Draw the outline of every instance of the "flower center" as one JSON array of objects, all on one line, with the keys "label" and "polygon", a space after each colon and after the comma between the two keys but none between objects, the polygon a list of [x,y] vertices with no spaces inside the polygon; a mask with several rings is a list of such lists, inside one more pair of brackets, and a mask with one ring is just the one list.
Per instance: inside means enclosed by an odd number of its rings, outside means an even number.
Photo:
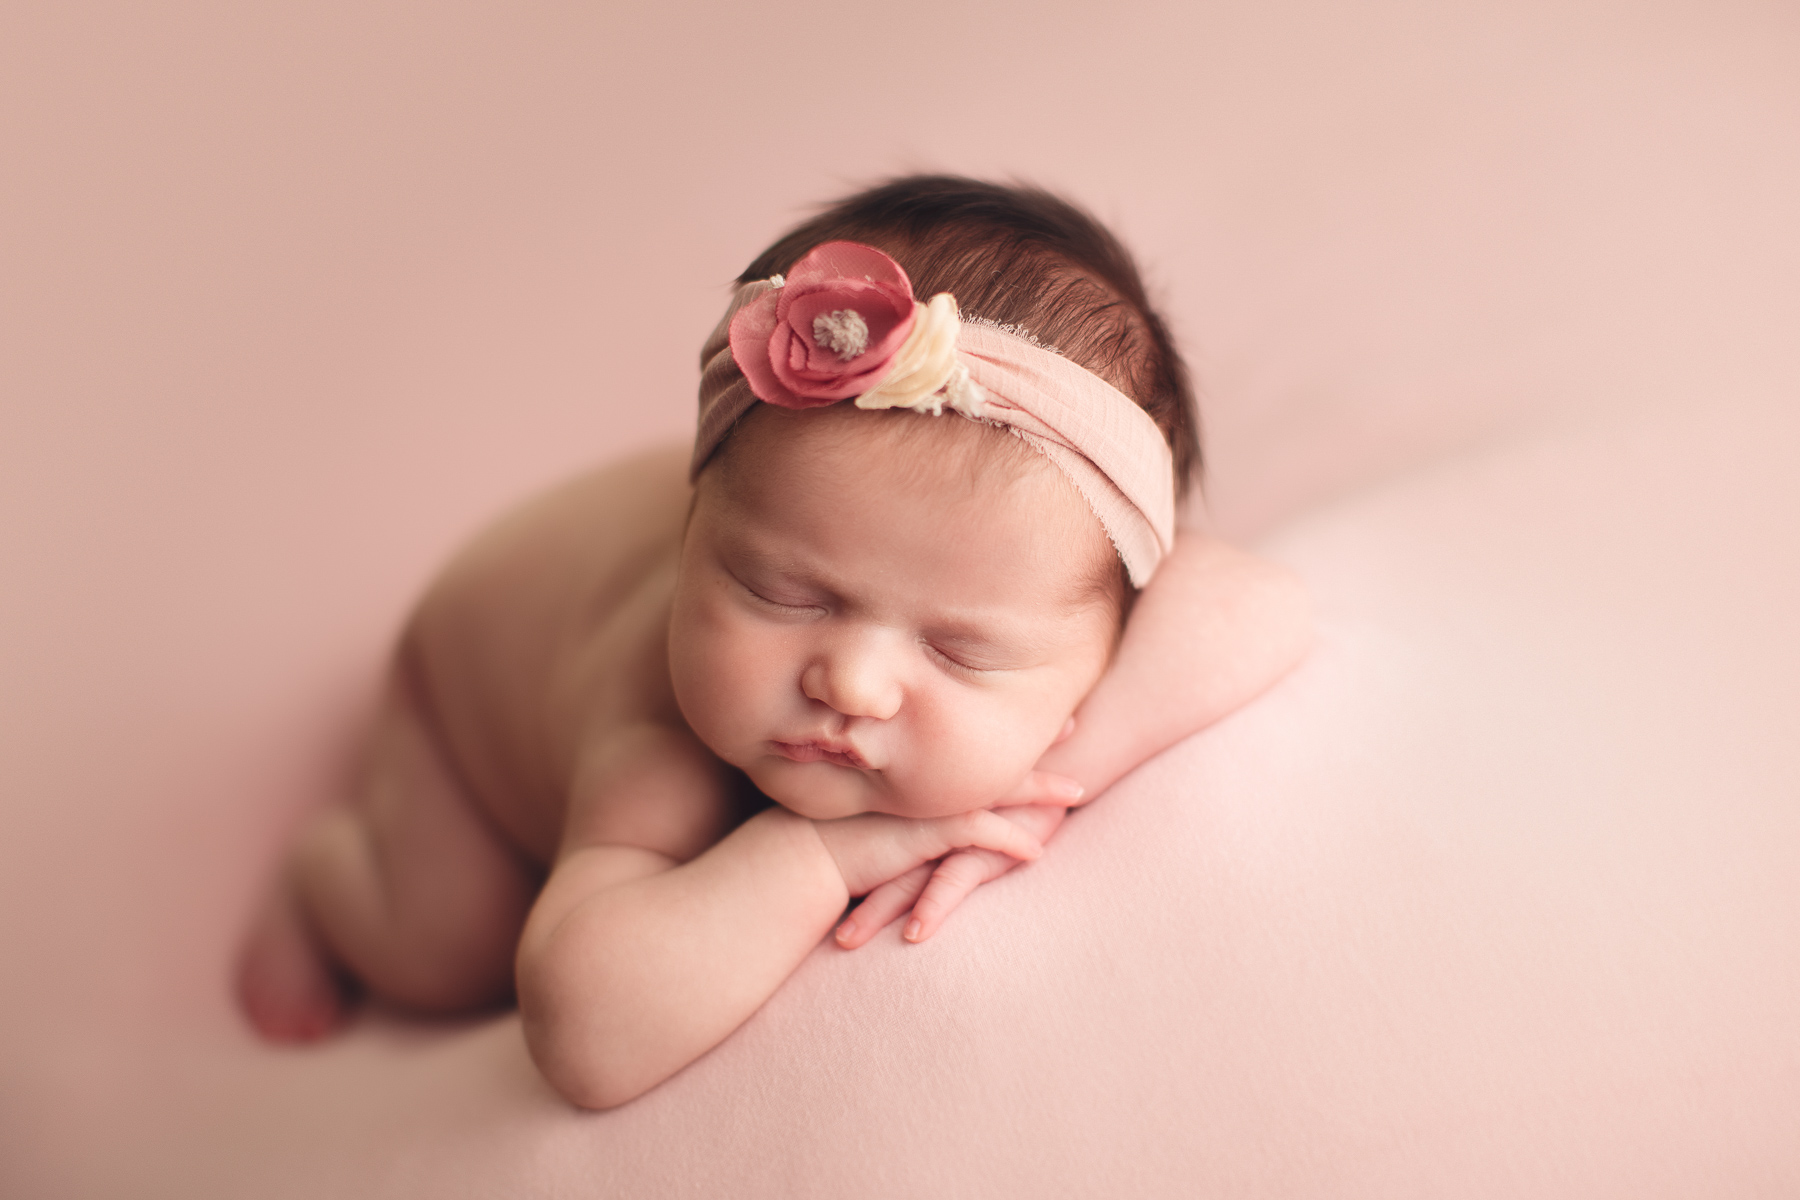
[{"label": "flower center", "polygon": [[869,331],[866,323],[859,313],[853,310],[845,309],[816,316],[813,321],[813,332],[815,343],[822,348],[834,351],[841,360],[848,361],[867,350]]}]

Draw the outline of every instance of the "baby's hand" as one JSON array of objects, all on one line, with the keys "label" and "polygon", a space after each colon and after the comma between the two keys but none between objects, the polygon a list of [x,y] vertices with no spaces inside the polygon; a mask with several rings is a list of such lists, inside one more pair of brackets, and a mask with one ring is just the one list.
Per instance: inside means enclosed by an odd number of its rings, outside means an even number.
[{"label": "baby's hand", "polygon": [[[838,943],[846,949],[856,949],[910,908],[913,916],[903,935],[911,942],[922,942],[934,934],[953,910],[976,888],[1008,872],[1019,863],[1017,859],[985,849],[973,848],[951,853],[939,861],[924,862],[875,888],[835,931]],[[1066,814],[1066,805],[1080,798],[1081,789],[1072,779],[1034,771],[996,812],[1043,843],[1057,830]]]},{"label": "baby's hand", "polygon": [[813,822],[819,836],[836,863],[850,896],[862,895],[884,883],[954,851],[971,848],[994,852],[1007,860],[1034,860],[1042,854],[1042,846],[1023,826],[986,809],[930,819],[913,819],[875,813]]},{"label": "baby's hand", "polygon": [[[969,849],[950,854],[940,861],[923,863],[875,889],[839,926],[835,934],[838,944],[847,949],[856,949],[909,909],[913,914],[903,934],[909,942],[922,942],[933,935],[956,907],[976,888],[1003,875],[1019,864],[1015,859],[985,849]],[[1067,811],[1063,806],[1038,804],[1008,807],[997,812],[1043,842],[1059,827]]]}]

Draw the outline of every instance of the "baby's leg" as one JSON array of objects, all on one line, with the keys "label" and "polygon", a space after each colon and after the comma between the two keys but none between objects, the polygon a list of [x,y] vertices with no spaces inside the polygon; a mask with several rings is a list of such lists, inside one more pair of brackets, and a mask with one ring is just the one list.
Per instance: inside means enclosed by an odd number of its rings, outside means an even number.
[{"label": "baby's leg", "polygon": [[395,687],[382,713],[359,789],[350,803],[327,809],[310,820],[289,858],[283,879],[252,935],[240,972],[240,993],[250,1018],[265,1035],[285,1040],[318,1037],[340,1021],[345,1002],[337,971],[350,973],[376,995],[408,1008],[432,1012],[470,1011],[502,1002],[511,994],[513,958],[518,937],[538,885],[536,873],[496,834],[452,773],[403,687]]}]

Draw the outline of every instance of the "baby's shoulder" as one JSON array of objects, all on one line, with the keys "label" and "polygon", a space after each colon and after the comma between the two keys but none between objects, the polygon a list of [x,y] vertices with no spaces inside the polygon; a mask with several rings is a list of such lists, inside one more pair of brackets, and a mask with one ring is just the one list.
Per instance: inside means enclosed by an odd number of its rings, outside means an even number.
[{"label": "baby's shoulder", "polygon": [[718,760],[681,721],[647,720],[606,726],[585,747],[572,782],[561,851],[596,845],[622,845],[651,850],[681,863],[690,860],[721,838],[754,807],[754,790],[741,775]]},{"label": "baby's shoulder", "polygon": [[557,839],[579,757],[609,729],[647,720],[678,720],[666,678],[666,612],[690,493],[684,452],[671,447],[590,471],[518,506],[475,536],[441,571],[412,614],[403,637],[402,659],[435,716],[448,750],[501,824],[535,853],[547,854]]}]

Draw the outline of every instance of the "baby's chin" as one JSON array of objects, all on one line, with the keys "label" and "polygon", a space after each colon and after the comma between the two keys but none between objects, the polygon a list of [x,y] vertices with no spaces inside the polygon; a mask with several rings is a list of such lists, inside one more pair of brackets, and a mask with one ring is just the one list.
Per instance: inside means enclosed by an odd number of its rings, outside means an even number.
[{"label": "baby's chin", "polygon": [[746,764],[742,768],[761,792],[780,806],[797,815],[815,820],[835,820],[869,811],[866,787],[858,780],[835,777],[840,772],[848,772],[847,768],[825,763],[795,764],[764,760]]},{"label": "baby's chin", "polygon": [[842,778],[854,769],[820,763],[798,770],[750,771],[752,780],[764,794],[789,811],[812,820],[832,820],[873,813],[916,819],[944,817],[993,806],[1004,797],[1003,793],[986,796],[971,794],[946,795],[942,790],[935,790],[929,795],[912,795],[885,787],[872,786],[862,778]]}]

